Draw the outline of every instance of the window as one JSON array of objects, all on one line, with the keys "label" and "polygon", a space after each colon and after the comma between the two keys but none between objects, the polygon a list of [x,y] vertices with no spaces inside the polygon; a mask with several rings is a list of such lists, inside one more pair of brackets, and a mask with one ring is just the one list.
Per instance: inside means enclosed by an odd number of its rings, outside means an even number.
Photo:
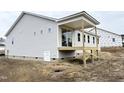
[{"label": "window", "polygon": [[112,38],[112,41],[115,42],[115,38]]},{"label": "window", "polygon": [[86,42],[85,35],[84,36],[84,42]]},{"label": "window", "polygon": [[12,46],[14,43],[12,39],[12,41]]},{"label": "window", "polygon": [[48,32],[51,32],[52,31],[51,28],[48,28]]},{"label": "window", "polygon": [[0,46],[6,46],[4,44],[0,44]]},{"label": "window", "polygon": [[12,46],[14,43],[14,37],[12,40]]},{"label": "window", "polygon": [[36,32],[34,32],[34,37],[36,34]]},{"label": "window", "polygon": [[78,42],[80,42],[80,33],[78,33]]},{"label": "window", "polygon": [[93,37],[93,44],[95,44],[95,37]]},{"label": "window", "polygon": [[43,34],[43,30],[41,30],[41,34]]},{"label": "window", "polygon": [[88,34],[87,39],[88,37],[88,43],[90,43],[90,36]]},{"label": "window", "polygon": [[65,31],[67,32],[62,32],[62,46],[72,46],[72,32],[70,30],[69,32]]}]

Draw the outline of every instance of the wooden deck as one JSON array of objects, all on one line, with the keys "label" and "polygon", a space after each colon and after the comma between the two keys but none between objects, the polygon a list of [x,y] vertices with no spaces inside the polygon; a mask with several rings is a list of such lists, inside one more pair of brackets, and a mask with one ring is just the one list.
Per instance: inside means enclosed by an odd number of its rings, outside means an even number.
[{"label": "wooden deck", "polygon": [[[94,58],[97,58],[98,60],[98,47],[58,47],[58,50],[61,51],[69,51],[82,50],[83,52],[83,58],[82,58],[84,63],[84,67],[87,67],[86,62],[87,59],[90,58],[91,58],[92,62],[94,62]],[[91,53],[87,52],[88,49],[89,51],[90,49]]]},{"label": "wooden deck", "polygon": [[[83,47],[59,47],[58,50],[62,51],[71,50],[83,50]],[[98,50],[97,47],[85,47],[84,50]]]}]

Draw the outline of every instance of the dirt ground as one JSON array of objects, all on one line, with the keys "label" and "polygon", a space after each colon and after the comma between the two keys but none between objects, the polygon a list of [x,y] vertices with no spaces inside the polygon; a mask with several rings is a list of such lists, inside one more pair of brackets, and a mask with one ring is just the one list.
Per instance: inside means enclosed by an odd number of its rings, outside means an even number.
[{"label": "dirt ground", "polygon": [[3,82],[54,82],[52,81],[59,82],[86,82],[84,81],[93,82],[119,82],[124,81],[124,48],[110,48],[106,49],[102,49],[102,51],[99,56],[100,58],[99,60],[94,62],[95,63],[88,63],[86,68],[83,67],[83,64],[81,64],[81,60],[77,60],[62,62],[49,62],[32,61],[28,61],[18,60],[8,59],[4,57],[0,57],[0,81]]}]

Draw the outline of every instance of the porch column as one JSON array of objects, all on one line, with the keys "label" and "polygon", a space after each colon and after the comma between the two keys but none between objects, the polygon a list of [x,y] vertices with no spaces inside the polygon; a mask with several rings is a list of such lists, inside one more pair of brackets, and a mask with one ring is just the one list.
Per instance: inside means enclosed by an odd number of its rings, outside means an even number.
[{"label": "porch column", "polygon": [[91,50],[91,62],[94,63],[94,50]]},{"label": "porch column", "polygon": [[99,39],[97,35],[98,35],[96,26],[95,28],[95,32],[96,36],[96,45],[97,49],[96,51],[97,57],[97,61],[98,59],[98,41],[99,43],[98,39]]},{"label": "porch column", "polygon": [[84,35],[84,26],[82,26],[81,30],[82,34],[82,38],[83,48],[83,61],[84,67],[87,67],[85,55],[85,48]]}]

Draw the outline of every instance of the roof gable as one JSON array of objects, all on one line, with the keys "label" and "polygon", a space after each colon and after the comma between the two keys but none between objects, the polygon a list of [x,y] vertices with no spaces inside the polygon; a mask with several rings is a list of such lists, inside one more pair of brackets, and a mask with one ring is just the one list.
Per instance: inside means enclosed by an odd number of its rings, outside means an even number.
[{"label": "roof gable", "polygon": [[23,11],[13,24],[5,35],[6,36],[8,36],[16,25],[21,19],[25,14],[37,17],[41,18],[55,22],[56,22],[57,19],[49,17],[36,14],[32,13],[26,12]]},{"label": "roof gable", "polygon": [[58,22],[64,21],[70,19],[71,19],[82,16],[94,23],[96,25],[100,24],[100,22],[99,22],[94,18],[86,12],[85,11],[81,11],[83,12],[76,13],[62,18],[58,19]]},{"label": "roof gable", "polygon": [[96,29],[109,33],[119,36],[122,36],[118,34],[117,33],[111,32],[110,31],[99,28]]}]

